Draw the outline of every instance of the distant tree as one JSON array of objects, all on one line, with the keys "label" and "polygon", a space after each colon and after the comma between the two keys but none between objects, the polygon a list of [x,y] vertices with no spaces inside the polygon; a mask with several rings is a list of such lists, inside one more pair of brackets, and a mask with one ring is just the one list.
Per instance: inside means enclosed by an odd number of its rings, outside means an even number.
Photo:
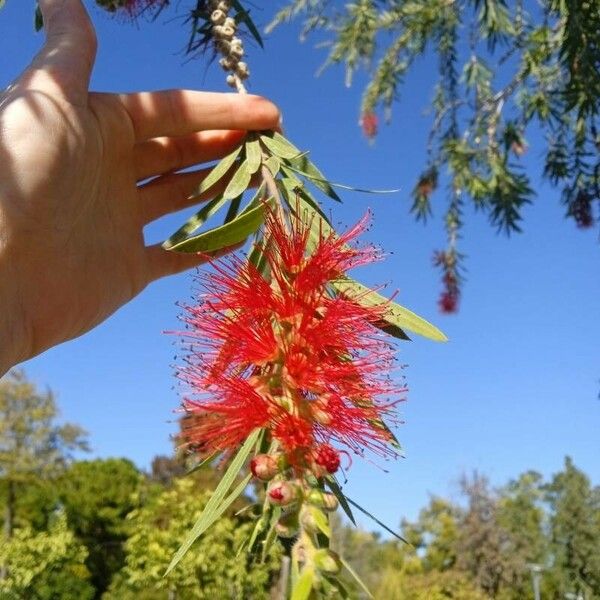
[{"label": "distant tree", "polygon": [[550,561],[549,542],[546,532],[546,516],[542,503],[543,499],[542,478],[539,473],[529,471],[509,483],[501,489],[496,508],[498,525],[508,534],[508,543],[504,550],[511,556],[515,568],[511,572],[512,579],[507,581],[501,591],[501,597],[513,600],[526,600],[534,597],[529,566],[535,564],[545,567]]},{"label": "distant tree", "polygon": [[414,545],[421,552],[423,568],[425,571],[436,570],[441,571],[450,569],[456,564],[456,548],[459,532],[459,519],[461,515],[460,509],[448,501],[438,497],[432,497],[428,506],[421,510],[417,523],[412,524],[404,521],[403,528],[404,537]]},{"label": "distant tree", "polygon": [[592,206],[600,203],[600,12],[597,0],[462,0],[458,1],[438,0],[288,0],[267,29],[296,17],[304,18],[303,39],[315,30],[330,43],[325,65],[344,63],[348,87],[356,70],[364,68],[369,74],[360,109],[362,129],[370,139],[377,134],[379,108],[389,120],[394,105],[400,101],[407,73],[423,69],[422,55],[429,54],[437,61],[437,73],[432,73],[431,127],[423,171],[417,176],[412,194],[412,211],[416,218],[425,221],[432,212],[432,197],[437,187],[447,188],[444,220],[448,246],[434,257],[443,274],[444,288],[439,302],[441,310],[451,312],[457,308],[460,292],[462,256],[458,247],[468,198],[475,208],[486,213],[495,229],[508,233],[519,231],[523,208],[534,199],[533,186],[519,159],[528,150],[527,131],[540,130],[545,137],[545,146],[534,151],[545,156],[544,176],[553,184],[561,187],[565,213],[582,229],[599,222]]},{"label": "distant tree", "polygon": [[268,555],[266,564],[247,565],[246,554],[237,554],[241,544],[250,536],[252,524],[241,518],[222,518],[199,539],[171,573],[165,578],[164,574],[171,559],[204,507],[211,493],[199,487],[192,477],[175,481],[171,489],[166,490],[129,515],[131,527],[130,536],[126,544],[126,559],[124,567],[114,580],[108,592],[104,595],[105,600],[190,600],[199,599],[222,600],[244,598],[259,600],[268,598],[270,588],[277,574],[277,560]]},{"label": "distant tree", "polygon": [[0,483],[4,505],[4,537],[6,542],[12,537],[15,521],[15,510],[18,492],[28,485],[34,485],[56,477],[65,470],[72,458],[74,450],[88,450],[85,431],[77,426],[69,423],[57,424],[58,411],[52,392],[40,393],[21,371],[12,371],[0,381]]},{"label": "distant tree", "polygon": [[85,565],[86,549],[76,538],[73,532],[69,530],[65,513],[60,510],[55,513],[47,531],[37,532],[26,526],[15,529],[11,538],[0,546],[0,561],[8,568],[5,577],[0,580],[0,597],[6,600],[49,600],[66,599],[89,600],[94,597],[94,589],[89,580],[89,573]]},{"label": "distant tree", "polygon": [[376,600],[491,600],[464,574],[452,569],[442,572],[434,570],[419,574],[409,574],[388,568],[380,573],[378,586],[374,590],[374,596]]},{"label": "distant tree", "polygon": [[554,580],[557,586],[556,597],[564,598],[566,593],[580,594],[584,597],[600,598],[600,490],[592,488],[588,477],[575,466],[571,458],[566,457],[563,471],[556,474],[547,487],[547,497],[552,510],[551,526]]},{"label": "distant tree", "polygon": [[146,487],[144,476],[130,460],[113,458],[75,462],[56,480],[55,487],[58,500],[64,508],[70,525],[79,542],[84,544],[87,550],[86,565],[91,574],[91,581],[96,589],[96,598],[100,596],[108,587],[112,578],[122,567],[125,559],[124,546],[129,534],[127,516],[133,510],[139,507],[143,501]]},{"label": "distant tree", "polygon": [[467,507],[459,522],[459,534],[456,545],[456,568],[468,574],[486,594],[497,599],[502,588],[509,585],[519,577],[525,567],[520,561],[520,557],[513,555],[511,551],[515,544],[508,530],[503,527],[499,520],[497,496],[490,488],[487,478],[475,472],[471,478],[464,476],[461,481],[461,489],[467,500]]}]

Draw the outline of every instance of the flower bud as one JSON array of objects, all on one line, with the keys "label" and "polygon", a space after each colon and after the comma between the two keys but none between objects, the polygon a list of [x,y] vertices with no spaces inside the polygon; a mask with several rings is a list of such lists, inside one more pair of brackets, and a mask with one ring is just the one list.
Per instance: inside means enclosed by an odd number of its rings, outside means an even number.
[{"label": "flower bud", "polygon": [[267,491],[267,495],[268,499],[272,504],[282,506],[287,506],[295,502],[299,495],[297,486],[287,481],[279,481],[271,485]]},{"label": "flower bud", "polygon": [[250,465],[251,471],[254,476],[263,481],[270,481],[279,471],[278,460],[274,457],[267,454],[258,454],[251,460]]},{"label": "flower bud", "polygon": [[222,25],[225,21],[226,17],[226,13],[224,11],[220,10],[216,10],[212,12],[211,17],[211,22],[215,25]]},{"label": "flower bud", "polygon": [[229,57],[224,57],[219,60],[220,67],[221,66],[225,71],[229,71],[236,67],[234,63],[233,63]]},{"label": "flower bud", "polygon": [[248,66],[245,62],[239,61],[235,67],[236,74],[241,78],[239,79],[247,79],[249,76],[249,71]]},{"label": "flower bud", "polygon": [[227,17],[224,22],[224,26],[229,27],[234,29],[238,26],[237,25],[235,21],[232,17]]},{"label": "flower bud", "polygon": [[217,5],[217,10],[220,10],[226,13],[230,10],[231,6],[230,2],[227,0],[221,0]]},{"label": "flower bud", "polygon": [[314,453],[314,460],[316,464],[325,468],[328,473],[332,474],[336,472],[340,465],[340,456],[338,450],[327,444],[321,444]]},{"label": "flower bud", "polygon": [[228,75],[226,79],[226,82],[230,87],[235,88],[237,87],[237,83],[236,78],[234,75]]},{"label": "flower bud", "polygon": [[342,567],[342,564],[338,554],[328,549],[319,549],[314,555],[314,561],[316,568],[325,573],[335,574],[339,573]]},{"label": "flower bud", "polygon": [[337,510],[339,503],[335,495],[331,493],[320,491],[322,490],[314,489],[310,491],[310,492],[307,498],[308,502],[313,505],[323,509],[329,512]]}]

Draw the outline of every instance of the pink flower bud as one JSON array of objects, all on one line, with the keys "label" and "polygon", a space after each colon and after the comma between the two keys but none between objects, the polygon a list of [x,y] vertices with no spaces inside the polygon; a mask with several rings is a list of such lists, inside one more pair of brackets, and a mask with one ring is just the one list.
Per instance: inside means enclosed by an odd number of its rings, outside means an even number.
[{"label": "pink flower bud", "polygon": [[291,504],[298,498],[298,490],[296,486],[286,481],[281,481],[275,483],[270,486],[267,492],[267,496],[270,502],[273,504],[281,506],[286,506]]},{"label": "pink flower bud", "polygon": [[252,459],[250,463],[251,472],[254,476],[263,481],[270,481],[279,471],[278,462],[276,458],[270,455],[264,454],[259,454]]}]

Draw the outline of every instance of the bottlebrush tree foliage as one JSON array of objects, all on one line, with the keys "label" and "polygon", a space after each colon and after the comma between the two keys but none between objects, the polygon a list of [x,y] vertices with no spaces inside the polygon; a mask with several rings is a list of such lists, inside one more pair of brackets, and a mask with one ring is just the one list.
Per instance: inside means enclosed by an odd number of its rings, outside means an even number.
[{"label": "bottlebrush tree foliage", "polygon": [[596,211],[600,200],[600,171],[598,119],[600,108],[600,11],[597,0],[407,0],[356,0],[351,3],[331,0],[290,0],[277,14],[268,29],[295,18],[304,19],[303,37],[315,31],[328,35],[330,43],[325,65],[345,64],[347,85],[351,84],[354,72],[364,68],[369,74],[360,109],[362,127],[367,138],[376,136],[380,111],[389,120],[394,105],[400,101],[407,72],[420,68],[419,58],[427,52],[437,55],[438,68],[433,90],[431,130],[422,172],[415,178],[411,210],[417,219],[425,221],[432,213],[432,197],[441,182],[447,181],[445,219],[447,249],[435,253],[434,262],[442,270],[444,287],[439,303],[442,312],[451,312],[457,309],[460,293],[462,257],[458,245],[466,202],[487,213],[493,227],[508,234],[519,231],[523,207],[532,201],[535,193],[519,159],[527,150],[528,131],[540,129],[546,138],[544,176],[561,190],[566,214],[581,228],[589,228],[599,221]]}]

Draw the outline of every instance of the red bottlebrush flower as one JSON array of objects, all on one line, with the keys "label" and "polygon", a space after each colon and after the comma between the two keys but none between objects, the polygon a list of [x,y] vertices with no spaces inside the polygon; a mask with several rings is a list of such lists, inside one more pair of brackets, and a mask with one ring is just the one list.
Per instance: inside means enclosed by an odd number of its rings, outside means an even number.
[{"label": "red bottlebrush flower", "polygon": [[438,305],[440,309],[440,311],[447,314],[451,314],[457,312],[458,308],[458,295],[447,290],[442,292],[438,301]]},{"label": "red bottlebrush flower", "polygon": [[315,463],[325,468],[328,473],[332,474],[336,472],[340,465],[340,455],[338,451],[328,444],[323,444],[316,449],[315,456]]},{"label": "red bottlebrush flower", "polygon": [[379,256],[373,247],[359,248],[349,245],[365,228],[365,219],[341,236],[323,236],[309,251],[309,226],[293,219],[290,232],[276,215],[268,214],[265,236],[270,242],[263,250],[269,267],[270,281],[251,264],[235,257],[213,263],[213,271],[202,275],[203,289],[199,304],[188,308],[184,320],[189,328],[184,334],[188,341],[187,363],[180,369],[180,377],[190,388],[190,398],[183,403],[186,410],[205,415],[194,430],[188,432],[188,443],[218,450],[233,450],[255,428],[265,427],[273,440],[278,441],[287,463],[297,469],[308,468],[314,463],[316,450],[330,447],[329,456],[324,449],[320,455],[328,471],[335,466],[336,451],[328,443],[334,441],[362,454],[367,449],[383,455],[394,455],[389,431],[381,425],[381,418],[391,416],[399,393],[405,392],[389,376],[394,359],[393,350],[383,334],[374,325],[381,320],[385,306],[368,307],[360,304],[360,298],[333,295],[329,283],[343,276],[348,269],[370,262]]},{"label": "red bottlebrush flower", "polygon": [[369,140],[373,140],[377,136],[378,130],[378,118],[376,114],[370,111],[362,114],[359,123],[362,129],[363,133]]},{"label": "red bottlebrush flower", "polygon": [[444,288],[438,301],[438,306],[441,312],[447,314],[457,313],[460,297],[460,277],[458,271],[458,262],[459,256],[454,252],[439,251],[434,253],[433,261],[434,265],[440,267],[443,273],[442,280]]}]

